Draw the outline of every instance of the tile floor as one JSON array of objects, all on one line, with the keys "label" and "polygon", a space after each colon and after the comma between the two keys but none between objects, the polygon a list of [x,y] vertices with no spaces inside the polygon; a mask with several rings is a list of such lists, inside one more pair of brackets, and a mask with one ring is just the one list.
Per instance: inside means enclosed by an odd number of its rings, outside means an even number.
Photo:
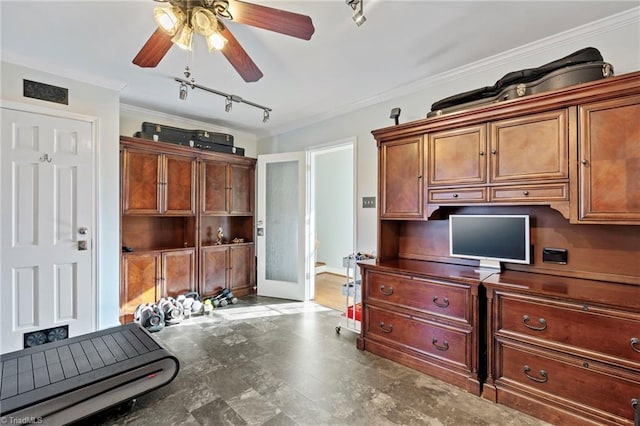
[{"label": "tile floor", "polygon": [[355,346],[356,334],[344,328],[337,335],[335,328],[340,322],[340,312],[311,303],[302,303],[248,296],[235,305],[215,310],[212,315],[195,317],[164,329],[153,335],[181,360],[180,374],[169,385],[140,397],[132,409],[114,409],[84,420],[82,424],[111,425],[419,425],[490,425],[541,426],[545,423],[503,406],[494,404],[431,377],[366,352],[358,351]]}]

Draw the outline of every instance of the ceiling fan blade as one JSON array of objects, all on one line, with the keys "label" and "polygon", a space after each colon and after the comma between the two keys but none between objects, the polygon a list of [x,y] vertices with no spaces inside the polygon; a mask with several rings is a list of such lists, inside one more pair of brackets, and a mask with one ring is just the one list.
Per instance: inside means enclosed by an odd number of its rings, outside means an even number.
[{"label": "ceiling fan blade", "polygon": [[160,29],[158,28],[151,36],[133,60],[133,63],[141,67],[156,67],[166,54],[173,44],[171,40],[172,37]]},{"label": "ceiling fan blade", "polygon": [[227,43],[221,51],[226,58],[246,82],[254,82],[263,77],[263,74],[239,43],[230,31],[225,26],[220,33],[227,39]]},{"label": "ceiling fan blade", "polygon": [[229,10],[233,18],[233,21],[306,40],[310,39],[315,30],[311,18],[308,16],[255,4],[238,1],[234,1],[229,3]]}]

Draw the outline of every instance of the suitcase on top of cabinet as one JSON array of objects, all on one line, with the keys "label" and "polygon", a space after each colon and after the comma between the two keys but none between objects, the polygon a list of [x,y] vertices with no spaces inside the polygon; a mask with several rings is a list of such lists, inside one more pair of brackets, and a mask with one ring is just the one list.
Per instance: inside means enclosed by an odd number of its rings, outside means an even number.
[{"label": "suitcase on top of cabinet", "polygon": [[427,115],[428,118],[475,107],[544,92],[613,76],[614,72],[612,65],[604,61],[599,51],[591,46],[575,52],[567,56],[536,68],[524,69],[506,74],[492,86],[476,89],[458,94],[439,100],[432,105],[431,110]]},{"label": "suitcase on top of cabinet", "polygon": [[221,145],[234,146],[234,139],[233,135],[222,133],[212,132],[204,130],[193,130],[193,139],[196,143],[213,143]]},{"label": "suitcase on top of cabinet", "polygon": [[136,136],[157,141],[171,143],[184,146],[195,147],[195,144],[192,130],[183,129],[149,122],[143,122],[142,125],[141,132],[136,133]]},{"label": "suitcase on top of cabinet", "polygon": [[221,144],[209,142],[195,142],[195,147],[196,147],[204,151],[209,151],[225,153],[233,154],[237,155],[244,156],[244,148]]}]

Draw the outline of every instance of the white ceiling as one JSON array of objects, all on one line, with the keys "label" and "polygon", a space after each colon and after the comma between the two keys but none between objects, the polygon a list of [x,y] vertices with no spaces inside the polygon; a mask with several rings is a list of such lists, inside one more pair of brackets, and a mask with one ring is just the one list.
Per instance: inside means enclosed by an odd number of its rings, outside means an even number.
[{"label": "white ceiling", "polygon": [[[18,1],[0,0],[2,60],[121,90],[122,103],[206,122],[263,136],[277,133],[330,116],[336,110],[343,112],[381,94],[464,65],[638,6],[640,1],[434,1],[364,0],[365,24],[358,28],[351,19],[351,10],[344,0],[276,1],[256,0],[252,2],[311,16],[315,30],[310,42],[231,22],[227,25],[265,76],[255,83],[245,83],[222,55],[208,53],[203,39],[196,35],[194,51],[190,55],[174,46],[155,69],[144,69],[132,64],[132,60],[154,30],[152,10],[158,4],[151,0]],[[224,112],[224,98],[201,90],[191,91],[186,101],[178,100],[178,85],[172,77],[181,77],[186,64],[198,84],[272,108],[271,119],[267,124],[262,122],[262,110],[234,102],[232,112]]]}]

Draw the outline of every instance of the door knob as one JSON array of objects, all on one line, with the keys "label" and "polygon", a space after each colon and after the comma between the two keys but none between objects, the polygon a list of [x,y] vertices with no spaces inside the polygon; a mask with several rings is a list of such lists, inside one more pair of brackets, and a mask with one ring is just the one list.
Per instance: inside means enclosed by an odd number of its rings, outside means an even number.
[{"label": "door knob", "polygon": [[80,227],[78,230],[78,233],[81,235],[86,235],[88,232],[88,228],[84,227]]}]

